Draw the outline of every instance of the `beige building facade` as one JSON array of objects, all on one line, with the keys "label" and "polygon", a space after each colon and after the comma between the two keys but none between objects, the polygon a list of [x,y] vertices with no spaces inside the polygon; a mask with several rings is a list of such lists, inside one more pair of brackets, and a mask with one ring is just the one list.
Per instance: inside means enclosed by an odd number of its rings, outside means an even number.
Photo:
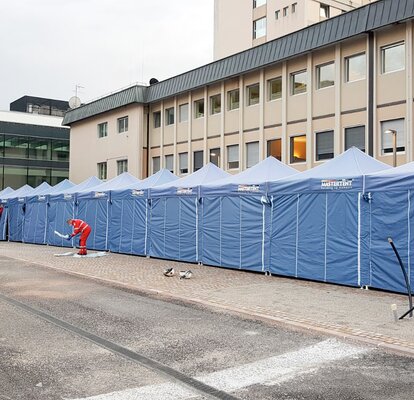
[{"label": "beige building facade", "polygon": [[[337,17],[333,25],[326,21],[268,43],[147,87],[134,86],[66,113],[64,124],[71,126],[70,179],[77,183],[93,174],[108,180],[125,170],[125,160],[129,172],[141,179],[165,167],[180,176],[194,172],[210,161],[232,173],[237,173],[272,155],[300,171],[316,166],[354,146],[384,162],[392,164],[392,137],[387,130],[397,130],[398,165],[413,160],[413,26],[414,10],[406,6],[407,0],[380,1]],[[378,20],[378,11],[390,9],[389,17]],[[347,27],[348,21],[354,21],[354,27]]]}]

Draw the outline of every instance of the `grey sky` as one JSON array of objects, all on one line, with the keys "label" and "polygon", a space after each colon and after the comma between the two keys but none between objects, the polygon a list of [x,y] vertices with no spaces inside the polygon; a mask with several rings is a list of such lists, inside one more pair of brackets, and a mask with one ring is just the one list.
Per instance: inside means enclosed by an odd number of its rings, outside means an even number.
[{"label": "grey sky", "polygon": [[148,83],[151,76],[161,80],[181,73],[212,61],[213,56],[214,0],[4,0],[0,1],[0,110],[8,110],[10,102],[24,95],[29,95],[66,100],[73,96],[76,84],[86,87],[78,94],[82,101],[86,102],[136,82]]}]

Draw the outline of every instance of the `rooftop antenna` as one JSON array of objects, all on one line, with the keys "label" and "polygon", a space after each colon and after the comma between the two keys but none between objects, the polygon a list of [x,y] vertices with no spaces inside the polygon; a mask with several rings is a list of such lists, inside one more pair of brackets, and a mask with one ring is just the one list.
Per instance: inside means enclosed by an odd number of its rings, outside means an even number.
[{"label": "rooftop antenna", "polygon": [[78,96],[78,89],[83,89],[84,87],[80,85],[77,84],[76,83],[74,93],[75,91],[75,96],[72,96],[69,100],[69,107],[72,109],[77,108],[81,105],[81,101],[79,97]]}]

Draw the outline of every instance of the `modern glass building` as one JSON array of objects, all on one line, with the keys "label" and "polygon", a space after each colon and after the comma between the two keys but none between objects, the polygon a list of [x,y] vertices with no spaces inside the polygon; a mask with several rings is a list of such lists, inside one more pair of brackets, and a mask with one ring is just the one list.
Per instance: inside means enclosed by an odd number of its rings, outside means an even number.
[{"label": "modern glass building", "polygon": [[34,187],[45,181],[53,186],[68,177],[69,167],[69,129],[61,126],[62,117],[29,114],[22,112],[0,111],[0,188],[11,187],[15,189],[27,184]]}]

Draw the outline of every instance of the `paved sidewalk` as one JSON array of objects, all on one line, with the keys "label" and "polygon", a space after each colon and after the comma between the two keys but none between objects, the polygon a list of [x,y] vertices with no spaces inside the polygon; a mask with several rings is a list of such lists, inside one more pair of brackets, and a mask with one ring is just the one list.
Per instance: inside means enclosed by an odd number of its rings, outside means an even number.
[{"label": "paved sidewalk", "polygon": [[[240,313],[256,318],[302,329],[307,329],[339,337],[347,337],[409,355],[414,356],[414,319],[405,319],[396,323],[391,310],[391,304],[397,304],[399,316],[408,309],[407,296],[374,291],[278,277],[267,277],[262,274],[148,258],[108,253],[105,257],[93,258],[57,257],[53,254],[61,254],[72,250],[57,247],[0,242],[0,255],[35,263],[45,266],[106,281],[160,296],[193,302],[218,309]],[[177,276],[168,278],[161,274],[166,267],[174,267],[176,271],[189,269],[193,270],[193,277],[188,280],[180,280]]]}]

